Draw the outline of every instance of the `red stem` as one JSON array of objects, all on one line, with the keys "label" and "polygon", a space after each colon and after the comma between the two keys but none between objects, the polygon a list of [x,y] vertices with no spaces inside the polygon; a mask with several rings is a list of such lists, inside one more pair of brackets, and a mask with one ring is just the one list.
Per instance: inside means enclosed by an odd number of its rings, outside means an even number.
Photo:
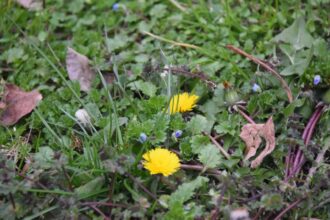
[{"label": "red stem", "polygon": [[297,200],[288,206],[276,216],[274,220],[280,220],[282,217],[283,216],[290,210],[297,206],[297,205],[305,199],[305,197],[301,198]]},{"label": "red stem", "polygon": [[304,143],[306,144],[304,145],[308,145],[309,142],[314,131],[314,129],[323,112],[324,108],[324,106],[320,106],[317,110],[318,110],[316,113],[315,117],[313,121],[310,126],[309,132],[308,132]]},{"label": "red stem", "polygon": [[259,59],[251,55],[240,49],[235,47],[232,45],[227,45],[226,47],[234,52],[244,56],[246,57],[255,63],[261,66],[271,73],[281,82],[282,86],[286,92],[288,97],[289,102],[292,103],[293,99],[292,93],[290,89],[285,80],[281,77],[279,73],[278,73],[272,68],[268,65]]}]

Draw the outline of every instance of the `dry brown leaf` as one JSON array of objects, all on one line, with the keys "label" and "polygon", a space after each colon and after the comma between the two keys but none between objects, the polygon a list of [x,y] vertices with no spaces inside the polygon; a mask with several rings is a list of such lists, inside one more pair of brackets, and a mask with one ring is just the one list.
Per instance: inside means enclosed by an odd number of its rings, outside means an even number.
[{"label": "dry brown leaf", "polygon": [[72,48],[68,48],[66,59],[66,66],[69,76],[70,80],[76,80],[79,82],[81,90],[87,92],[90,90],[92,81],[95,77],[95,73],[92,69],[89,64],[89,59],[85,56],[77,52],[73,49]]},{"label": "dry brown leaf", "polygon": [[42,0],[16,0],[16,2],[25,8],[27,8],[27,9],[35,11],[36,10],[41,10],[43,6],[43,4]]},{"label": "dry brown leaf", "polygon": [[0,109],[4,109],[6,107],[6,103],[0,101]]},{"label": "dry brown leaf", "polygon": [[5,107],[0,117],[0,124],[5,126],[9,126],[15,124],[18,120],[32,111],[36,106],[41,99],[42,101],[42,96],[39,92],[35,90],[30,92],[25,92],[15,85],[11,84],[6,84],[5,87],[5,91],[3,99],[3,103],[5,103]]},{"label": "dry brown leaf", "polygon": [[262,141],[261,137],[265,140],[266,144],[265,148],[263,150],[251,163],[251,167],[254,168],[258,167],[261,163],[265,157],[273,151],[275,147],[275,133],[274,124],[271,116],[265,124],[251,124],[251,123],[244,125],[241,131],[240,136],[245,143],[246,145],[246,155],[244,159],[247,160],[254,156],[255,156],[256,153]]}]

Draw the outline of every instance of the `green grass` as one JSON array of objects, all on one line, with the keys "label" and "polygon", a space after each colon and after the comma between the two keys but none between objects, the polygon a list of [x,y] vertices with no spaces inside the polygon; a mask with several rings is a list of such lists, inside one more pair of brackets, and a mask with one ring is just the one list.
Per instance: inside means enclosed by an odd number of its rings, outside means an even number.
[{"label": "green grass", "polygon": [[[318,102],[324,102],[328,107],[330,102],[326,96],[330,84],[329,45],[330,33],[329,0],[307,1],[173,1],[142,0],[138,1],[120,1],[118,10],[111,9],[115,1],[107,0],[49,0],[41,11],[30,11],[9,0],[0,2],[0,96],[4,93],[4,83],[12,83],[27,91],[38,89],[44,97],[35,110],[13,126],[7,127],[0,126],[0,219],[79,219],[103,219],[105,215],[114,219],[200,219],[214,218],[228,219],[233,209],[245,207],[252,218],[259,215],[259,219],[273,219],[289,205],[302,198],[300,203],[285,213],[283,219],[299,219],[306,217],[329,219],[329,181],[329,138],[330,126],[329,107],[325,110],[316,126],[310,144],[305,147],[301,135]],[[275,124],[276,136],[276,149],[265,158],[260,167],[252,169],[244,158],[245,145],[239,136],[242,126],[249,122],[235,110],[240,101],[244,101],[245,112],[257,123],[264,123],[272,115]],[[158,145],[178,153],[182,164],[196,165],[199,169],[182,169],[170,176],[151,175],[141,164],[142,154]],[[89,92],[81,92],[78,82],[70,81],[65,66],[66,51],[69,46],[88,57],[97,75]],[[229,43],[258,58],[274,64],[292,91],[294,101],[290,103],[279,81],[260,66],[226,48]],[[192,112],[172,115],[167,113],[170,97],[181,92],[191,92],[201,97]],[[300,146],[307,160],[301,172],[289,181],[285,182],[285,159],[290,147]],[[84,127],[75,117],[75,111],[85,108],[93,120],[90,126]],[[203,132],[216,138],[231,158],[225,158]],[[194,77],[201,72],[216,85],[215,89],[210,88],[203,77]],[[317,167],[310,184],[306,176],[312,166]],[[112,74],[116,80],[107,85],[103,74]],[[321,75],[321,84],[313,85],[314,75]],[[147,134],[147,141],[142,144],[139,140],[141,132]],[[325,152],[319,164],[314,160],[324,148]],[[182,72],[172,70],[164,77],[164,68],[169,66]],[[171,134],[182,129],[183,135],[177,139]],[[260,86],[261,91],[253,92],[252,88],[255,83]]]}]

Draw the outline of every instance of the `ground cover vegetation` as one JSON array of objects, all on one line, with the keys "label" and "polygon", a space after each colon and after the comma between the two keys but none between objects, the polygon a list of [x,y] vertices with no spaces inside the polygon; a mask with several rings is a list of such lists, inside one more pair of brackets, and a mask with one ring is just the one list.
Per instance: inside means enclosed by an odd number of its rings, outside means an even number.
[{"label": "ground cover vegetation", "polygon": [[330,116],[329,112],[330,96],[330,0],[283,1],[243,1],[239,0],[177,1],[140,0],[132,1],[91,0],[16,0],[0,1],[0,196],[0,219],[247,219],[330,219]]}]

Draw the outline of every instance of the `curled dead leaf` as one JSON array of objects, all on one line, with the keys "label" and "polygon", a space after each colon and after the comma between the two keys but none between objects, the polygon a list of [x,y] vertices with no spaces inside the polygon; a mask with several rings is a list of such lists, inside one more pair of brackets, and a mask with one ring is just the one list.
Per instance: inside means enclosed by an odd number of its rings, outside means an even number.
[{"label": "curled dead leaf", "polygon": [[252,124],[250,123],[243,126],[240,135],[241,139],[245,142],[246,146],[246,155],[244,159],[247,160],[254,156],[255,156],[256,153],[258,148],[259,148],[262,141],[261,137],[265,140],[266,144],[265,148],[263,150],[251,163],[251,167],[254,168],[258,167],[261,163],[265,157],[273,151],[275,147],[275,133],[274,124],[271,116],[265,124]]},{"label": "curled dead leaf", "polygon": [[90,66],[89,62],[90,62],[88,58],[85,56],[77,52],[73,49],[72,48],[68,48],[66,59],[66,66],[70,80],[76,80],[79,82],[81,90],[87,92],[90,90],[92,82],[95,76],[95,73]]},{"label": "curled dead leaf", "polygon": [[34,90],[30,92],[25,92],[15,85],[11,84],[6,84],[5,86],[5,90],[2,102],[6,105],[0,117],[0,121],[1,125],[8,126],[15,124],[19,119],[28,114],[35,108],[40,100],[42,100],[42,96],[38,91]]},{"label": "curled dead leaf", "polygon": [[16,0],[16,2],[25,8],[31,10],[35,11],[37,10],[41,10],[43,8],[43,4],[42,0]]}]

